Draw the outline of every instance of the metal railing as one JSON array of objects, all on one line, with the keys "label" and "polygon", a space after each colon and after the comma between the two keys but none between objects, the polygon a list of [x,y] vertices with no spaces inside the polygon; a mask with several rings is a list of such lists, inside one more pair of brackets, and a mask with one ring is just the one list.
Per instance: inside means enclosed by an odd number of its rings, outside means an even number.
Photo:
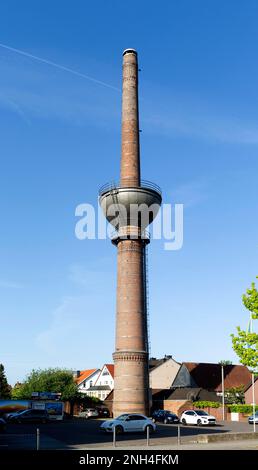
[{"label": "metal railing", "polygon": [[[101,196],[107,192],[113,191],[126,188],[126,186],[122,186],[114,181],[106,183],[100,187],[99,192],[99,196]],[[156,184],[152,182],[147,180],[142,179],[140,180],[140,184],[139,186],[135,186],[135,188],[144,188],[152,190],[156,192],[160,195],[162,194],[161,188]],[[130,181],[129,178],[128,181]]]},{"label": "metal railing", "polygon": [[109,237],[111,240],[115,240],[119,238],[122,239],[143,239],[150,240],[151,234],[150,236],[150,232],[145,229],[141,233],[133,232],[120,232],[116,230],[115,230],[111,232]]}]

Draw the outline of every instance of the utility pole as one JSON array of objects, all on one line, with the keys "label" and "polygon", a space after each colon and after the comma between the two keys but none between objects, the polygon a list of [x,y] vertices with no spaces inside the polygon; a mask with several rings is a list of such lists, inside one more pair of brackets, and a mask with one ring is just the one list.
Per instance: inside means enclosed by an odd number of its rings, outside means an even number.
[{"label": "utility pole", "polygon": [[225,398],[224,381],[224,366],[222,362],[221,364],[221,370],[222,386],[222,419],[224,422],[225,418]]},{"label": "utility pole", "polygon": [[[252,396],[253,414],[253,431],[255,434],[256,430],[256,426],[255,417],[256,419],[255,412],[256,411],[255,408],[256,408],[255,401],[255,385],[254,372],[252,372]],[[252,314],[251,312],[250,323],[250,330],[252,334],[253,332],[253,319]]]}]

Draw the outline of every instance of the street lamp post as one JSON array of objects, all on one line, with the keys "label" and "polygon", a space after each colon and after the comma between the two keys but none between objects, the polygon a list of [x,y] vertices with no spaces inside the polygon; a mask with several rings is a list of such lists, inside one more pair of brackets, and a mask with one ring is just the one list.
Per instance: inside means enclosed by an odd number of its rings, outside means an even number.
[{"label": "street lamp post", "polygon": [[[253,429],[254,433],[256,432],[255,413],[255,406],[256,408],[255,401],[255,387],[254,372],[252,372],[252,397],[253,415]],[[250,321],[250,332],[253,333],[253,317],[251,312]]]},{"label": "street lamp post", "polygon": [[256,430],[256,426],[255,417],[256,419],[255,412],[255,386],[254,373],[252,373],[252,394],[253,410],[253,430],[255,434]]},{"label": "street lamp post", "polygon": [[222,419],[224,422],[225,418],[225,401],[224,384],[224,367],[222,363],[221,365],[221,369],[222,385]]}]

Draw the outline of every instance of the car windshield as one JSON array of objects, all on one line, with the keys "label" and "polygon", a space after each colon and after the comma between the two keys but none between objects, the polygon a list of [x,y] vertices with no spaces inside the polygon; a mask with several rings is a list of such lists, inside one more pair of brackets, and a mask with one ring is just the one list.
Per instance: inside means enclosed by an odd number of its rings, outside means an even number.
[{"label": "car windshield", "polygon": [[208,413],[204,411],[201,410],[199,411],[200,410],[196,411],[196,414],[200,416],[208,416]]},{"label": "car windshield", "polygon": [[126,414],[122,414],[124,415],[120,415],[120,416],[116,418],[116,420],[123,421],[127,420],[125,419],[130,415]]}]

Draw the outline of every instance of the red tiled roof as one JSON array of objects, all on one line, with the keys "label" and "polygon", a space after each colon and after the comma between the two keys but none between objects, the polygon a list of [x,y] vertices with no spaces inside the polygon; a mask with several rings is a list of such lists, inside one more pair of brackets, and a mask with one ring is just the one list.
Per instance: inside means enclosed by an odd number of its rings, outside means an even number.
[{"label": "red tiled roof", "polygon": [[[251,386],[252,388],[252,379],[246,386],[244,390],[245,393]],[[257,380],[258,382],[258,377],[255,377],[254,381],[255,385]]]},{"label": "red tiled roof", "polygon": [[[209,390],[221,391],[222,387],[221,364],[203,363],[196,363],[184,362],[183,364],[186,366],[197,386]],[[247,367],[242,365],[224,365],[224,385],[225,389],[236,387],[242,385],[246,386],[250,382],[251,378],[251,374]]]},{"label": "red tiled roof", "polygon": [[75,379],[76,383],[79,384],[91,375],[99,369],[89,369],[91,370],[87,370],[81,371],[80,376]]},{"label": "red tiled roof", "polygon": [[108,370],[112,377],[113,379],[114,377],[114,364],[106,364],[103,366],[106,366]]}]

